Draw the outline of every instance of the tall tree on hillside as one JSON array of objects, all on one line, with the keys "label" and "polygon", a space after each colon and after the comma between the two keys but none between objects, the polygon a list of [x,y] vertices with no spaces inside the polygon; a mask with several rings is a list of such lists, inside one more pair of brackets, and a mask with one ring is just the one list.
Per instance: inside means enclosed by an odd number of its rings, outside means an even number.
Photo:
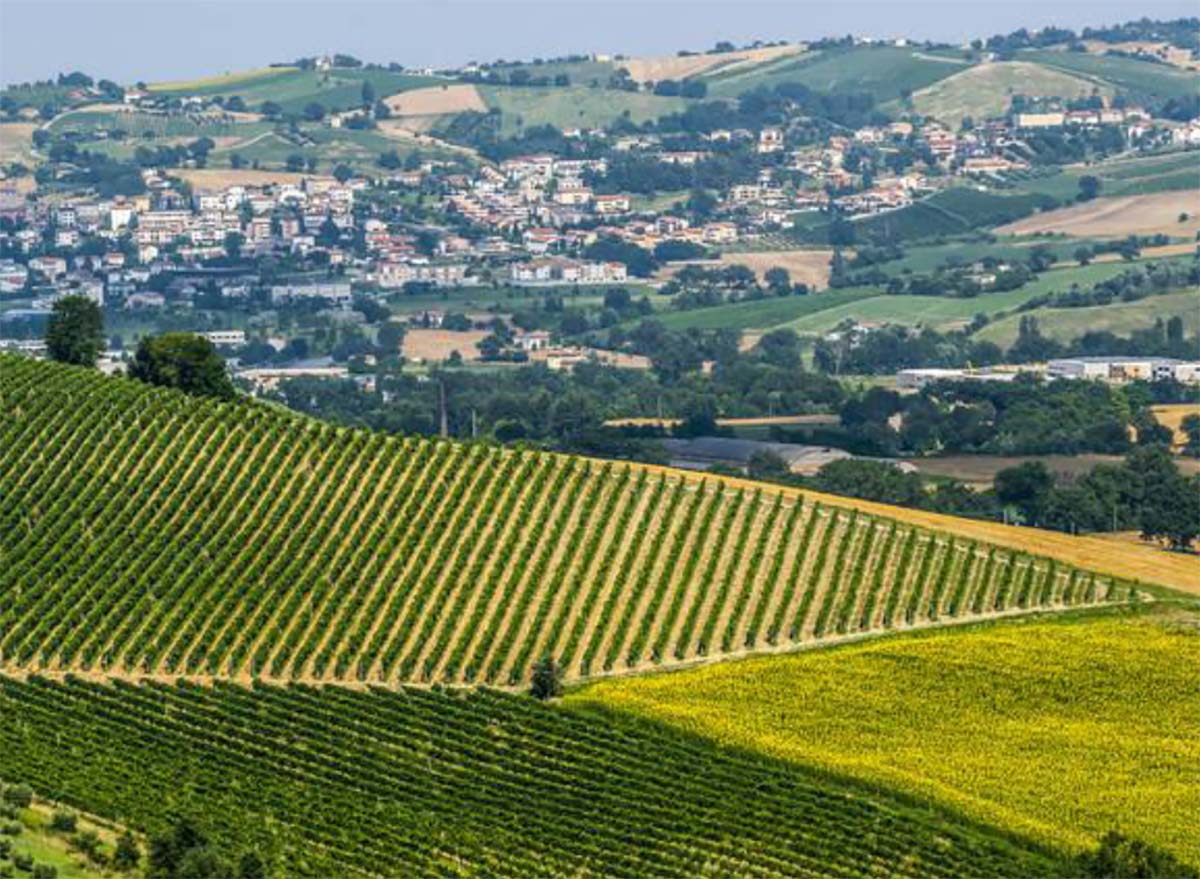
[{"label": "tall tree on hillside", "polygon": [[55,302],[49,322],[45,339],[50,358],[58,362],[93,367],[104,348],[103,318],[99,306],[89,298],[82,296],[67,296]]},{"label": "tall tree on hillside", "polygon": [[150,384],[176,388],[194,395],[230,399],[237,395],[226,369],[225,363],[209,340],[187,333],[168,333],[159,336],[142,338],[129,371],[130,376]]}]

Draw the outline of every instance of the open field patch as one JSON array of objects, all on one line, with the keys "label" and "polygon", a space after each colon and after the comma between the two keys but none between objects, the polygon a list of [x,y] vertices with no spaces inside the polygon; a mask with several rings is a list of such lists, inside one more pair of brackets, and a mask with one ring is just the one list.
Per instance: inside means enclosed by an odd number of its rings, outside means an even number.
[{"label": "open field patch", "polygon": [[[976,121],[1004,115],[1008,111],[1013,95],[1056,97],[1067,99],[1089,96],[1098,90],[1095,83],[1074,75],[1027,62],[994,62],[966,68],[915,93],[911,100],[921,114],[931,116],[956,128],[966,116]],[[1112,88],[1099,88],[1101,94],[1112,95]]]},{"label": "open field patch", "polygon": [[759,658],[670,674],[602,683],[568,696],[568,704],[633,712],[741,748],[902,789],[1007,829],[1072,849],[1085,849],[1112,828],[1168,848],[1186,862],[1200,863],[1200,841],[1191,818],[1200,808],[1200,703],[1196,696],[1200,663],[1200,630],[1194,610],[1158,614],[1113,613],[1042,621],[1007,621],[961,630],[931,632],[779,658]]},{"label": "open field patch", "polygon": [[638,82],[656,82],[667,79],[680,80],[719,70],[724,74],[744,71],[755,66],[804,53],[804,46],[797,44],[788,45],[739,50],[733,52],[674,56],[644,57],[628,59],[619,63],[628,70],[632,79]]},{"label": "open field patch", "polygon": [[1081,237],[1096,237],[1107,238],[1159,234],[1194,237],[1200,229],[1200,190],[1185,190],[1150,194],[1101,198],[1052,211],[1048,211],[996,228],[998,234],[1024,235],[1040,233],[1053,233]]},{"label": "open field patch", "polygon": [[252,169],[212,168],[199,169],[172,169],[171,175],[187,181],[197,191],[219,191],[232,186],[260,186],[285,183],[300,184],[308,175],[293,172]]},{"label": "open field patch", "polygon": [[409,359],[436,362],[443,362],[454,352],[458,352],[464,360],[478,360],[480,355],[476,344],[488,335],[487,331],[476,330],[454,331],[449,330],[412,328],[406,331],[402,349],[403,356]]},{"label": "open field patch", "polygon": [[469,111],[486,112],[487,106],[474,85],[468,84],[457,83],[432,86],[412,90],[388,97],[384,100],[393,114],[400,117],[415,116],[435,116],[455,114]]},{"label": "open field patch", "polygon": [[[1037,319],[1040,333],[1063,342],[1068,342],[1081,336],[1088,331],[1106,331],[1125,336],[1136,330],[1142,330],[1153,326],[1158,319],[1166,320],[1174,316],[1182,317],[1186,333],[1190,335],[1200,331],[1200,309],[1196,306],[1200,297],[1200,288],[1153,296],[1131,302],[1113,302],[1108,305],[1070,308],[1040,308],[1028,313]],[[978,331],[975,338],[994,342],[1002,347],[1009,347],[1018,337],[1020,315],[1014,314],[999,319]],[[1111,266],[1120,267],[1120,263],[1105,263]]]},{"label": "open field patch", "polygon": [[[1166,404],[1150,407],[1157,421],[1172,430],[1174,436],[1173,445],[1177,448],[1181,448],[1187,443],[1187,436],[1182,429],[1182,420],[1191,415],[1200,416],[1200,404]],[[1186,458],[1180,460],[1180,464],[1191,463],[1200,468],[1200,459]]]}]

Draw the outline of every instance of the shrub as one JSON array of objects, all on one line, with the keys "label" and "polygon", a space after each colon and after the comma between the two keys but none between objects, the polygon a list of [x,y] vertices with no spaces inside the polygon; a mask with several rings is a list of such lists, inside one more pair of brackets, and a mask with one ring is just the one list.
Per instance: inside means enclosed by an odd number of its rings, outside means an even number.
[{"label": "shrub", "polygon": [[562,672],[560,667],[554,659],[547,656],[535,663],[532,674],[531,694],[535,699],[544,700],[559,696],[562,692]]},{"label": "shrub", "polygon": [[77,828],[77,816],[64,810],[56,810],[53,814],[49,825],[51,830],[60,832],[73,833]]},{"label": "shrub", "polygon": [[26,785],[14,785],[5,788],[3,795],[4,801],[18,808],[27,808],[32,804],[33,796],[33,790]]}]

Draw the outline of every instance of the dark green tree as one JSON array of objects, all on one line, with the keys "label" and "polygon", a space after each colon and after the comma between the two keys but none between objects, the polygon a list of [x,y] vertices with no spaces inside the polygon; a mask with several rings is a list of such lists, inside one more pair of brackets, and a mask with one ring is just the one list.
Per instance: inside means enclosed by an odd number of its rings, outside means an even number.
[{"label": "dark green tree", "polygon": [[112,867],[119,872],[127,872],[137,869],[141,859],[141,852],[137,842],[131,833],[127,831],[118,838],[112,860]]},{"label": "dark green tree", "polygon": [[1079,874],[1084,877],[1099,879],[1197,879],[1200,875],[1196,870],[1180,862],[1170,853],[1138,840],[1128,838],[1113,830],[1103,837],[1097,850],[1083,854],[1078,860]]},{"label": "dark green tree", "polygon": [[536,662],[533,668],[531,684],[531,694],[535,699],[546,700],[562,695],[562,674],[560,666],[552,657],[546,656]]},{"label": "dark green tree", "polygon": [[48,325],[45,339],[50,358],[58,362],[90,367],[94,367],[104,347],[103,318],[99,306],[89,298],[82,296],[68,296],[55,301]]},{"label": "dark green tree", "polygon": [[150,384],[176,388],[194,395],[230,399],[237,396],[224,362],[211,342],[197,335],[186,333],[168,333],[158,336],[142,338],[129,371],[131,377]]}]

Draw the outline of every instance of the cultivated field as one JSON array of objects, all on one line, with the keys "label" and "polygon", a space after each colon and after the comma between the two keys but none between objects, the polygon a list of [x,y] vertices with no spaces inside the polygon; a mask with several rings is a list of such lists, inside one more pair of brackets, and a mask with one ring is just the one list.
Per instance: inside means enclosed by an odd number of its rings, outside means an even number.
[{"label": "cultivated field", "polygon": [[786,45],[736,51],[727,53],[633,58],[619,63],[629,71],[631,79],[640,82],[656,82],[667,79],[680,80],[719,70],[723,73],[739,72],[755,66],[800,54],[805,50],[803,45],[790,44]]},{"label": "cultivated field", "polygon": [[226,851],[257,850],[272,866],[271,875],[303,878],[491,876],[531,878],[691,879],[704,876],[869,879],[1024,879],[1062,874],[1061,855],[933,808],[778,760],[723,749],[665,726],[630,718],[540,704],[530,698],[484,690],[455,693],[412,688],[359,692],[338,688],[99,684],[77,679],[61,682],[0,678],[0,713],[19,721],[0,724],[0,772],[98,813],[161,832],[169,816],[186,815]]},{"label": "cultivated field", "polygon": [[444,84],[403,92],[385,99],[386,103],[394,116],[433,116],[450,115],[469,111],[486,112],[487,107],[474,85],[468,84]]},{"label": "cultivated field", "polygon": [[309,175],[284,171],[271,171],[254,169],[204,168],[202,169],[175,169],[171,175],[184,180],[198,191],[220,191],[231,186],[260,186],[270,184],[290,183],[299,184]]},{"label": "cultivated field", "polygon": [[[995,229],[997,234],[1026,235],[1040,233],[1056,233],[1079,237],[1109,238],[1163,233],[1167,235],[1194,237],[1200,229],[1200,190],[1185,190],[1150,194],[1097,199],[1057,210],[1041,213]],[[1187,220],[1180,222],[1180,214],[1188,214]]]},{"label": "cultivated field", "polygon": [[[7,357],[0,360],[0,486],[6,500],[0,520],[0,657],[8,668],[163,676],[193,675],[360,683],[409,681],[520,684],[539,656],[557,656],[570,679],[673,665],[758,650],[778,650],[870,632],[1004,613],[1126,599],[1131,591],[1123,576],[1175,583],[1167,554],[1144,570],[1128,564],[1130,549],[1097,556],[1070,538],[656,468],[352,431],[297,418],[267,407],[223,406],[96,374]],[[1100,567],[1099,576],[1074,568],[1080,562]]]},{"label": "cultivated field", "polygon": [[[1172,430],[1174,434],[1174,441],[1173,445],[1180,448],[1186,444],[1187,436],[1182,430],[1181,424],[1184,418],[1190,415],[1200,416],[1200,404],[1153,405],[1152,410],[1158,422]],[[1192,461],[1200,468],[1200,459],[1183,459],[1183,461]]]},{"label": "cultivated field", "polygon": [[147,89],[152,92],[175,92],[191,94],[218,93],[231,89],[252,85],[260,86],[266,81],[284,79],[297,72],[299,68],[291,67],[269,67],[233,72],[191,80],[170,81],[148,84]]},{"label": "cultivated field", "polygon": [[502,132],[506,137],[518,134],[525,128],[549,124],[561,129],[606,127],[625,117],[638,124],[683,110],[690,103],[684,98],[659,96],[654,94],[583,86],[560,87],[518,87],[486,85],[477,88],[488,109],[498,109],[502,115]]},{"label": "cultivated field", "polygon": [[1167,848],[1186,861],[1200,864],[1200,839],[1192,820],[1200,805],[1200,700],[1196,696],[1200,651],[1200,619],[1194,610],[1143,614],[1113,613],[1034,621],[1008,621],[972,628],[921,633],[786,657],[754,659],[677,673],[601,683],[568,697],[569,703],[633,712],[739,747],[882,784],[958,808],[968,815],[1051,844],[1082,850],[1113,828]]},{"label": "cultivated field", "polygon": [[[1028,313],[1037,318],[1039,330],[1042,334],[1066,343],[1090,331],[1106,331],[1127,337],[1132,331],[1151,328],[1157,320],[1178,316],[1184,321],[1185,330],[1189,335],[1200,331],[1200,309],[1196,308],[1200,292],[1200,288],[1174,293],[1153,296],[1130,302],[1116,302],[1103,306],[1068,308],[1040,308]],[[1018,338],[1020,314],[1013,314],[997,320],[978,331],[975,338],[994,342],[1002,347],[1008,347]]]},{"label": "cultivated field", "polygon": [[[1071,98],[1088,96],[1098,89],[1095,83],[1074,75],[1026,62],[994,62],[966,68],[915,93],[912,102],[919,113],[934,117],[956,128],[964,117],[980,120],[1004,115],[1009,109],[1012,95],[1019,94],[1029,97],[1044,96]],[[1112,88],[1100,88],[1100,93],[1112,95]]]},{"label": "cultivated field", "polygon": [[761,281],[766,271],[779,266],[789,271],[793,283],[806,283],[812,289],[822,289],[828,286],[832,249],[813,249],[758,252],[748,251],[722,254],[720,261],[725,264],[740,264],[751,268]]},{"label": "cultivated field", "polygon": [[[975,486],[986,487],[991,485],[996,474],[1001,470],[1034,461],[1042,463],[1053,473],[1066,478],[1078,477],[1089,472],[1100,464],[1115,464],[1123,460],[1118,456],[1095,454],[1075,455],[1009,456],[987,455],[958,455],[909,459],[908,463],[913,464],[922,475],[957,479]],[[1182,458],[1178,463],[1182,471],[1188,475],[1200,473],[1200,460]],[[1169,423],[1157,409],[1170,407],[1156,407],[1156,416],[1164,423]],[[1200,411],[1200,407],[1190,407],[1194,411]]]},{"label": "cultivated field", "polygon": [[34,159],[32,141],[32,135],[38,126],[33,123],[13,123],[7,122],[0,125],[0,163],[7,164],[18,162],[31,166]]},{"label": "cultivated field", "polygon": [[458,331],[414,328],[406,331],[403,343],[403,356],[409,359],[436,362],[443,362],[454,352],[458,352],[464,360],[478,360],[480,355],[476,344],[488,335],[487,331],[472,330]]}]

